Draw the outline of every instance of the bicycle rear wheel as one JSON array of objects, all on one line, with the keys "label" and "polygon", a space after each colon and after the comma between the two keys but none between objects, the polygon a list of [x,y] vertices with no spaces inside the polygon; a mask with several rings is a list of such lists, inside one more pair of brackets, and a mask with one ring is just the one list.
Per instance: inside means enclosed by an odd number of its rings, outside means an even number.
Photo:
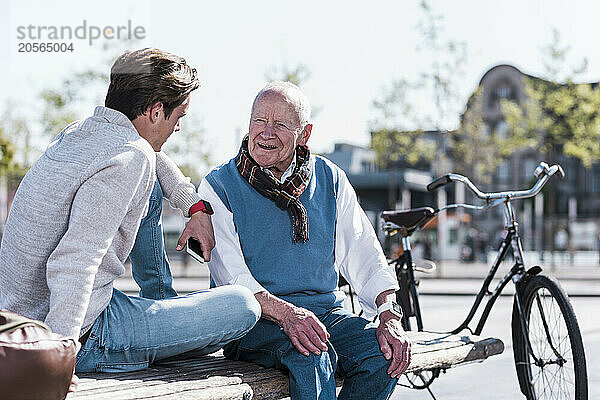
[{"label": "bicycle rear wheel", "polygon": [[513,307],[512,324],[513,348],[516,369],[521,390],[527,398],[536,400],[551,399],[587,400],[587,375],[584,349],[578,324],[570,302],[564,291],[554,278],[538,275],[530,279],[522,289],[521,296],[525,319],[527,323],[527,334],[532,352],[528,351],[527,339],[523,334],[516,297]]}]

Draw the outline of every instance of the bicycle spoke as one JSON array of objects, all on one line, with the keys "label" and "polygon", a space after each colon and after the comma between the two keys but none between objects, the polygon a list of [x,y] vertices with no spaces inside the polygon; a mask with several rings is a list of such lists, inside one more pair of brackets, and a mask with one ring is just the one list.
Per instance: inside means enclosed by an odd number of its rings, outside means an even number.
[{"label": "bicycle spoke", "polygon": [[546,391],[549,387],[548,380],[544,369],[541,370],[543,387],[542,395],[545,395]]},{"label": "bicycle spoke", "polygon": [[[557,389],[561,389],[564,385],[560,385],[560,379],[557,380],[556,378],[559,373],[560,375],[561,369],[556,369],[556,370],[553,374],[550,370],[549,374],[551,374],[550,378],[553,383],[553,386],[558,386]],[[553,391],[554,393],[554,390]]]},{"label": "bicycle spoke", "polygon": [[[561,376],[560,381],[568,383],[570,385],[574,385],[574,382],[569,382],[564,369],[560,369],[558,372]],[[565,395],[564,396],[563,398],[568,399],[570,394],[568,393],[567,389],[567,385],[561,385],[559,388],[561,393]]]},{"label": "bicycle spoke", "polygon": [[574,369],[571,345],[565,320],[559,305],[551,293],[545,288],[540,288],[535,294],[529,305],[529,333],[532,350],[541,362],[542,366],[532,363],[529,354],[527,358],[531,373],[531,384],[539,400],[550,399],[572,399],[575,395]]},{"label": "bicycle spoke", "polygon": [[[560,391],[564,398],[567,398],[568,396],[566,385],[562,385],[560,388]],[[560,372],[561,376],[561,380],[564,381],[566,380],[566,377],[563,369]]]}]

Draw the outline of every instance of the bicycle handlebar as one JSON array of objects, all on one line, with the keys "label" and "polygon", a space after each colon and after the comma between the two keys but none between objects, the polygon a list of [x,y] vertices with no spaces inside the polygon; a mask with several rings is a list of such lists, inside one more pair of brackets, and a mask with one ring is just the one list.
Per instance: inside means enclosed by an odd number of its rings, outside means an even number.
[{"label": "bicycle handlebar", "polygon": [[432,191],[446,185],[451,182],[461,182],[477,197],[484,200],[488,203],[492,200],[503,199],[519,199],[532,197],[538,194],[551,176],[558,173],[561,178],[564,178],[565,174],[561,166],[557,164],[550,167],[545,162],[541,162],[534,171],[534,175],[539,178],[533,187],[527,190],[495,192],[488,193],[482,192],[465,176],[451,173],[436,179],[427,185],[428,191]]},{"label": "bicycle handlebar", "polygon": [[431,192],[435,190],[452,182],[452,179],[450,178],[450,174],[447,174],[434,180],[427,185],[427,190]]}]

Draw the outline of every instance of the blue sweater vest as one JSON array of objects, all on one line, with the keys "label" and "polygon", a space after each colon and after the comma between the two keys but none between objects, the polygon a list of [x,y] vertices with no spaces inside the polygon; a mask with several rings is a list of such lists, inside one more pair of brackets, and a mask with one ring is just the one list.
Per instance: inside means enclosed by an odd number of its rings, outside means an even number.
[{"label": "blue sweater vest", "polygon": [[212,171],[206,178],[227,208],[233,213],[233,221],[240,240],[241,247],[246,263],[255,279],[272,294],[296,305],[310,309],[317,308],[328,308],[341,305],[345,295],[337,289],[338,273],[335,263],[335,244],[336,202],[340,169],[325,158],[314,156],[310,159],[313,171],[308,187],[299,198],[307,210],[309,221],[309,241],[293,243],[292,223],[288,211],[278,208],[274,202],[262,196],[239,174],[234,159]]}]

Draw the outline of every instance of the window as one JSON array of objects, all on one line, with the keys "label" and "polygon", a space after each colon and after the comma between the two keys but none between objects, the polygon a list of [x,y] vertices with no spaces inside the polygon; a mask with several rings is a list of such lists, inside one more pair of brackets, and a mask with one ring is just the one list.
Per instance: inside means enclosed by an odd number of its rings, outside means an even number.
[{"label": "window", "polygon": [[501,85],[495,89],[494,94],[496,99],[508,99],[512,98],[512,89],[507,85]]},{"label": "window", "polygon": [[501,182],[505,182],[509,180],[510,176],[510,172],[508,160],[504,162],[498,166],[497,170],[497,174],[498,178]]},{"label": "window", "polygon": [[489,92],[489,99],[491,107],[500,107],[500,101],[503,99],[514,101],[516,98],[515,91],[512,85],[506,81],[501,82],[494,88]]},{"label": "window", "polygon": [[599,193],[600,191],[600,165],[595,165],[590,169],[589,174],[589,188],[590,192],[595,193]]},{"label": "window", "polygon": [[527,158],[522,161],[521,176],[524,181],[532,180],[534,178],[534,174],[533,173],[537,165],[536,160],[532,158]]},{"label": "window", "polygon": [[449,243],[453,245],[457,243],[458,241],[458,229],[456,228],[450,228],[449,231]]},{"label": "window", "polygon": [[376,167],[374,161],[370,160],[362,160],[361,163],[361,168],[363,173],[371,173],[376,172]]},{"label": "window", "polygon": [[507,122],[503,120],[502,120],[497,123],[496,128],[496,133],[500,139],[505,139],[507,136],[509,130],[509,126]]},{"label": "window", "polygon": [[493,127],[490,123],[486,123],[484,127],[485,131],[485,135],[488,136],[492,134],[493,132]]}]

